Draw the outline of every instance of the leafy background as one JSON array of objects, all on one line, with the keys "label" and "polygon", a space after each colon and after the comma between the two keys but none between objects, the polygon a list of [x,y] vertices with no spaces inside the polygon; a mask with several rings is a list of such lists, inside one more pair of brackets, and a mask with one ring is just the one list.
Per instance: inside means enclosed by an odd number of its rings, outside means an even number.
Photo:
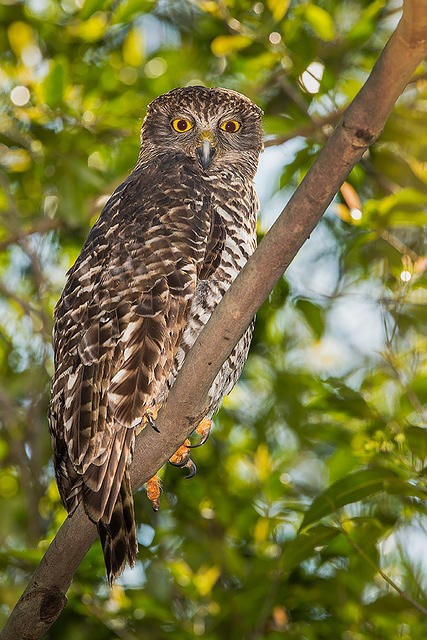
[{"label": "leafy background", "polygon": [[[137,568],[127,571],[111,592],[107,587],[99,543],[95,544],[81,565],[69,591],[69,604],[45,638],[54,639],[218,638],[379,639],[419,640],[426,638],[426,479],[426,284],[427,67],[421,66],[396,106],[378,143],[362,158],[321,222],[259,313],[252,350],[243,377],[215,419],[214,435],[195,455],[199,476],[187,482],[177,468],[164,468],[160,513],[153,514],[143,490],[135,496],[140,550]],[[138,134],[146,105],[160,93],[187,83],[225,86],[245,93],[265,110],[266,145],[256,182],[262,205],[258,231],[263,235],[310,166],[342,112],[363,83],[400,16],[400,3],[377,0],[267,0],[263,2],[228,0],[62,0],[4,0],[0,4],[0,524],[0,621],[4,622],[64,517],[54,480],[46,418],[52,363],[50,340],[53,309],[66,275],[108,196],[131,170],[138,156]]]}]

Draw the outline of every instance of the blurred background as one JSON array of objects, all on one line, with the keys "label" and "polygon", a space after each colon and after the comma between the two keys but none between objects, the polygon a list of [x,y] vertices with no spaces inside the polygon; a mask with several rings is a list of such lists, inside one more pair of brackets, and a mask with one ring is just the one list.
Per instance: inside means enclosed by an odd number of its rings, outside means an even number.
[{"label": "blurred background", "polygon": [[[66,640],[231,638],[248,640],[281,638],[361,640],[372,639],[424,640],[427,633],[427,537],[425,461],[427,457],[426,277],[427,65],[420,67],[396,106],[381,137],[352,172],[323,219],[258,314],[251,354],[240,382],[215,418],[212,438],[193,455],[200,473],[190,481],[171,465],[164,469],[160,512],[154,514],[142,489],[135,497],[140,549],[136,568],[125,572],[112,591],[107,586],[99,541],[81,564],[70,589],[68,605],[45,638]],[[266,232],[312,163],[347,106],[362,85],[401,15],[401,2],[357,0],[121,0],[1,0],[0,5],[0,621],[1,627],[65,516],[55,485],[46,417],[52,368],[51,332],[53,311],[69,269],[108,197],[137,163],[139,131],[147,104],[158,95],[177,86],[196,84],[227,87],[244,93],[263,108],[266,146],[255,183],[261,200],[259,236]]]}]

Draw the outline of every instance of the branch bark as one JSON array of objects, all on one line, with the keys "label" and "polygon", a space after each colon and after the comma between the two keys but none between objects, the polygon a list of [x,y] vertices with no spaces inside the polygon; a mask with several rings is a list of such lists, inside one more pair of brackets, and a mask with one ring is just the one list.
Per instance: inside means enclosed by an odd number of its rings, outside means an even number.
[{"label": "branch bark", "polygon": [[[402,19],[373,69],[366,83],[344,114],[343,118],[284,210],[220,303],[188,355],[166,403],[159,413],[157,420],[160,435],[147,428],[138,437],[131,472],[132,487],[136,490],[162,466],[197,425],[207,407],[207,393],[219,369],[261,305],[317,224],[343,182],[365,151],[379,136],[396,100],[427,53],[427,6],[423,0],[405,0]],[[46,632],[66,604],[66,593],[76,569],[96,538],[96,526],[88,520],[81,505],[71,518],[66,519],[36,570],[0,636],[1,640],[36,640]]]}]

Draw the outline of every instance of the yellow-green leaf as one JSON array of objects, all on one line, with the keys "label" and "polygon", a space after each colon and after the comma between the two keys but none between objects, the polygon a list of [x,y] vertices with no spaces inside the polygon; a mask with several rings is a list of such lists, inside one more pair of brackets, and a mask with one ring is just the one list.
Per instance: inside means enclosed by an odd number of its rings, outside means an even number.
[{"label": "yellow-green leaf", "polygon": [[221,573],[221,568],[217,565],[208,568],[204,567],[201,567],[196,574],[193,579],[194,584],[202,597],[206,596],[211,592],[213,587],[218,579]]},{"label": "yellow-green leaf", "polygon": [[267,0],[267,5],[272,14],[273,19],[278,23],[283,18],[290,4],[290,0]]},{"label": "yellow-green leaf", "polygon": [[141,65],[144,59],[144,44],[142,31],[140,29],[132,28],[128,33],[123,43],[122,51],[123,53],[123,59],[126,64],[137,67]]},{"label": "yellow-green leaf", "polygon": [[105,12],[97,11],[88,20],[71,23],[67,28],[70,34],[75,37],[87,42],[94,42],[100,39],[104,34],[107,27],[107,18]]},{"label": "yellow-green leaf", "polygon": [[228,55],[233,52],[247,47],[252,43],[252,39],[246,36],[236,35],[230,35],[228,36],[217,36],[211,43],[211,49],[215,56],[219,56]]},{"label": "yellow-green leaf", "polygon": [[324,9],[314,4],[310,4],[306,7],[305,16],[307,21],[313,30],[322,40],[329,41],[333,40],[335,37],[335,30],[332,16]]},{"label": "yellow-green leaf", "polygon": [[16,56],[20,56],[23,50],[30,45],[34,43],[34,38],[33,29],[27,24],[21,21],[17,21],[10,24],[7,32],[10,45]]}]

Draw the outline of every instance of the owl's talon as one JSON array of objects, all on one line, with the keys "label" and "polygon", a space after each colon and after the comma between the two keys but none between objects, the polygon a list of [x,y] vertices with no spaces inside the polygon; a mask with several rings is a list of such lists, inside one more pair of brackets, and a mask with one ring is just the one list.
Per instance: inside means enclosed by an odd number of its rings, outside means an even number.
[{"label": "owl's talon", "polygon": [[209,436],[211,429],[212,425],[212,421],[207,418],[203,418],[196,429],[196,433],[201,434],[201,439],[197,443],[188,445],[190,449],[193,448],[197,448],[203,445],[207,440]]},{"label": "owl's talon", "polygon": [[159,482],[157,474],[156,474],[146,482],[146,490],[147,496],[152,503],[152,507],[154,511],[158,511],[160,508],[160,489]]},{"label": "owl's talon", "polygon": [[174,466],[181,467],[186,466],[190,458],[190,450],[189,448],[190,442],[187,438],[185,441],[171,457],[168,461]]},{"label": "owl's talon", "polygon": [[155,424],[155,422],[152,415],[150,414],[149,413],[146,417],[147,421],[150,426],[155,432],[160,433],[160,431]]},{"label": "owl's talon", "polygon": [[197,468],[194,462],[190,457],[190,442],[187,438],[184,443],[179,448],[171,457],[169,461],[173,466],[180,467],[186,467],[191,471],[184,479],[188,479],[194,476],[197,472]]},{"label": "owl's talon", "polygon": [[195,476],[197,472],[197,468],[194,462],[190,457],[187,462],[184,466],[188,468],[190,472],[188,475],[186,475],[184,479],[189,479]]}]

